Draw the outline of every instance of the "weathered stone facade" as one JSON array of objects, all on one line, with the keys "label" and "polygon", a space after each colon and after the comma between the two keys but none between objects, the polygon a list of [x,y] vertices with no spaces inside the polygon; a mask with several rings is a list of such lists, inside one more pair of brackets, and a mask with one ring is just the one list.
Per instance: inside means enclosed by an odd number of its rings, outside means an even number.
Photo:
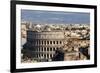
[{"label": "weathered stone facade", "polygon": [[27,31],[27,43],[30,43],[32,48],[31,47],[31,52],[33,52],[33,58],[37,60],[41,60],[39,59],[43,58],[47,60],[51,60],[49,59],[53,58],[54,55],[56,50],[61,47],[63,46],[64,35],[62,31],[52,31],[54,32],[50,31],[45,31],[41,32],[33,31]]},{"label": "weathered stone facade", "polygon": [[[85,50],[81,51],[80,52],[80,48],[84,47],[85,44],[85,47],[87,47],[88,45],[88,48],[85,48],[83,49],[89,49],[89,44],[89,40],[83,40],[78,37],[77,39],[76,37],[74,38],[66,35],[68,34],[68,33],[64,31],[42,31],[40,32],[29,30],[27,32],[27,42],[24,46],[24,49],[28,51],[26,52],[28,53],[24,52],[24,55],[27,55],[34,59],[34,60],[39,61],[45,60],[46,61],[52,61],[52,60],[56,54],[56,51],[60,49],[62,50],[64,54],[64,59],[62,59],[66,61],[69,60],[80,60],[87,59],[87,58],[82,52]],[[89,55],[89,50],[88,50],[84,52],[88,52]]]}]

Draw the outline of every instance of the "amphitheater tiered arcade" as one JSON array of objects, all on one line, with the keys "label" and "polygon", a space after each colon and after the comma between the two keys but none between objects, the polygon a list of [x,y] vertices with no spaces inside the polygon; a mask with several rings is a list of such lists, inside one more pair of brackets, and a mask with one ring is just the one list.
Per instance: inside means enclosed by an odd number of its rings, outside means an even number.
[{"label": "amphitheater tiered arcade", "polygon": [[34,59],[38,60],[37,61],[41,60],[41,58],[48,59],[46,60],[51,60],[51,57],[52,59],[54,55],[56,50],[61,47],[63,46],[64,34],[62,31],[45,31],[41,32],[33,31],[27,31],[27,43],[30,43],[31,44],[31,48],[30,49],[33,53],[33,55],[32,55]]}]

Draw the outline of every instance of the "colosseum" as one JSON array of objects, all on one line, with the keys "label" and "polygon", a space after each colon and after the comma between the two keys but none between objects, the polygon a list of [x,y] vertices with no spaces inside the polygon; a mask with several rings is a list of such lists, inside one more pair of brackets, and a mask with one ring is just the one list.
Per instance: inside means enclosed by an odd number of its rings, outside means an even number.
[{"label": "colosseum", "polygon": [[[69,37],[65,35],[67,33],[63,31],[42,31],[40,32],[29,30],[27,32],[27,42],[28,43],[24,44],[23,48],[24,46],[24,50],[22,51],[24,55],[23,57],[26,56],[29,58],[31,58],[33,61],[33,59],[38,62],[51,61],[61,61],[74,60],[87,59],[87,56],[86,56],[81,53],[80,54],[80,49],[81,45],[85,43],[86,45],[87,46],[88,43],[88,47],[85,47],[86,48],[85,53],[88,53],[89,55],[89,50],[88,52],[89,47],[89,40],[83,40],[78,38],[77,40],[77,38]],[[57,56],[58,53],[56,52],[59,51],[60,49],[60,54],[62,55],[58,55],[58,59]]]},{"label": "colosseum", "polygon": [[48,31],[50,32],[46,31],[42,32],[31,31],[27,31],[27,42],[28,43],[24,46],[26,49],[26,45],[28,46],[28,49],[30,45],[31,54],[32,52],[31,56],[34,56],[32,57],[38,61],[42,60],[41,59],[41,58],[45,58],[47,60],[51,60],[51,57],[52,59],[54,55],[56,50],[63,46],[64,36],[62,32],[63,31],[52,31],[54,32]]}]

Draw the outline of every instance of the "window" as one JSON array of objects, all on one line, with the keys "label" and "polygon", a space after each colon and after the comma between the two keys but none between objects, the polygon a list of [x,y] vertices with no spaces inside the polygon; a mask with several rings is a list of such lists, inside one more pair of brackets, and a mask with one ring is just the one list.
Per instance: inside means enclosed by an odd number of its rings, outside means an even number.
[{"label": "window", "polygon": [[50,58],[52,58],[52,54],[50,54]]},{"label": "window", "polygon": [[53,48],[53,51],[55,51],[55,48]]},{"label": "window", "polygon": [[50,41],[50,44],[52,44],[52,41]]},{"label": "window", "polygon": [[46,41],[44,41],[45,46],[46,45]]},{"label": "window", "polygon": [[47,54],[47,58],[49,58],[49,54]]},{"label": "window", "polygon": [[55,44],[55,41],[53,41],[53,44]]},{"label": "window", "polygon": [[46,54],[44,54],[44,58],[46,58]]},{"label": "window", "polygon": [[49,44],[49,41],[47,41],[47,44]]},{"label": "window", "polygon": [[43,46],[43,42],[42,40],[42,44]]},{"label": "window", "polygon": [[43,57],[43,54],[40,55]]},{"label": "window", "polygon": [[56,44],[58,44],[58,41],[56,41]]},{"label": "window", "polygon": [[49,48],[47,48],[47,51],[49,51]]},{"label": "window", "polygon": [[43,51],[43,47],[42,46],[41,51]]},{"label": "window", "polygon": [[62,44],[61,40],[60,43],[61,44]]},{"label": "window", "polygon": [[44,51],[46,51],[46,48],[44,48]]},{"label": "window", "polygon": [[50,51],[52,51],[52,48],[50,48]]}]

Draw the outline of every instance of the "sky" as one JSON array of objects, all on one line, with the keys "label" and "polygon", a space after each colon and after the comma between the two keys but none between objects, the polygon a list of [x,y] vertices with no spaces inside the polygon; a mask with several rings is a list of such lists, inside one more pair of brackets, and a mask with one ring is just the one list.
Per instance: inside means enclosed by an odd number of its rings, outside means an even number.
[{"label": "sky", "polygon": [[86,13],[80,12],[81,13],[77,12],[69,12],[55,11],[46,11],[40,10],[42,11],[38,10],[23,10],[22,8],[21,13],[21,21],[26,21],[35,23],[39,23],[42,24],[43,23],[50,24],[54,23],[52,24],[89,24],[90,22],[90,13]]}]

